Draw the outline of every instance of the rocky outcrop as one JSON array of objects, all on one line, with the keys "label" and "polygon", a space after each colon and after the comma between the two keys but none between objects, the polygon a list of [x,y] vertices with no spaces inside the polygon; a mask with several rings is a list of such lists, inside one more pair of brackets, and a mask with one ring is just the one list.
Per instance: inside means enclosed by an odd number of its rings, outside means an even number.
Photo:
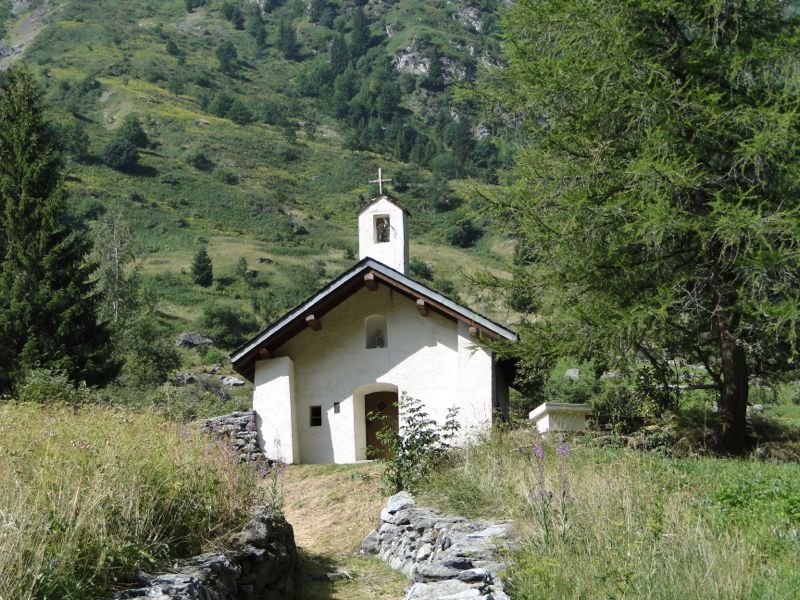
[{"label": "rocky outcrop", "polygon": [[299,563],[292,528],[282,516],[275,516],[265,507],[252,518],[239,533],[233,535],[230,541],[231,549],[225,552],[211,552],[177,562],[174,572],[155,576],[141,576],[148,583],[145,587],[117,592],[113,600],[127,600],[137,598],[145,598],[163,600],[246,600],[267,598],[271,600],[294,600],[297,596],[297,587]]},{"label": "rocky outcrop", "polygon": [[401,571],[414,582],[408,590],[405,600],[463,599],[490,600],[508,600],[498,574],[504,567],[499,551],[509,535],[510,522],[468,521],[462,517],[447,515],[429,508],[418,507],[410,494],[402,492],[391,497],[381,514],[381,527],[369,534],[362,543],[362,553],[377,554],[393,568]]},{"label": "rocky outcrop", "polygon": [[196,332],[183,332],[176,337],[176,347],[198,348],[196,347],[213,347],[213,340],[209,337]]},{"label": "rocky outcrop", "polygon": [[254,411],[242,411],[205,420],[205,427],[212,436],[225,442],[233,452],[239,454],[239,463],[245,463],[265,460],[265,456],[259,448],[258,441],[256,415]]}]

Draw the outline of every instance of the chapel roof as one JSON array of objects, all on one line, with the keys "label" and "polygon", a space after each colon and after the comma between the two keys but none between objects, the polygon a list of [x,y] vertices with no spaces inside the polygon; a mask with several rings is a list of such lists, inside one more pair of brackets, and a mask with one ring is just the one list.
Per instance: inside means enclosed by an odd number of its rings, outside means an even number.
[{"label": "chapel roof", "polygon": [[385,192],[378,196],[374,198],[367,203],[362,206],[358,209],[357,214],[360,215],[370,207],[376,203],[382,200],[387,200],[392,204],[396,206],[405,213],[409,214],[408,209],[397,201],[394,197]]},{"label": "chapel roof", "polygon": [[368,256],[343,273],[300,304],[266,327],[263,331],[235,350],[231,356],[232,366],[238,373],[253,381],[255,361],[260,358],[259,351],[266,350],[265,356],[308,327],[312,320],[318,319],[350,296],[366,286],[382,283],[417,302],[422,301],[424,306],[451,319],[464,322],[488,337],[516,341],[517,337],[512,330],[483,316]]}]

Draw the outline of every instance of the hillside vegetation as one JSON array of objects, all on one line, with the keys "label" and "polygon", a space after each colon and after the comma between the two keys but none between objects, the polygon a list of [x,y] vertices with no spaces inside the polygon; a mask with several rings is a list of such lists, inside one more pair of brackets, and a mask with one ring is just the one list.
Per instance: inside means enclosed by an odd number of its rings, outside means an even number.
[{"label": "hillside vegetation", "polygon": [[107,595],[110,589],[132,583],[137,571],[156,572],[174,558],[198,553],[217,537],[242,524],[259,494],[252,471],[238,470],[235,457],[206,438],[201,431],[170,422],[154,412],[142,413],[98,405],[82,407],[5,402],[0,407],[0,430],[4,442],[0,461],[0,598],[19,600],[38,598],[83,599]]},{"label": "hillside vegetation", "polygon": [[[36,13],[36,34],[24,48],[21,61],[34,67],[62,134],[64,151],[71,158],[67,180],[73,212],[86,224],[109,209],[118,210],[132,230],[143,281],[167,302],[161,306],[167,329],[174,332],[196,322],[205,306],[215,302],[255,313],[262,325],[353,262],[356,248],[355,210],[377,192],[368,185],[380,165],[393,180],[392,191],[411,211],[412,255],[432,261],[434,286],[452,294],[468,292],[459,270],[477,261],[499,272],[506,270],[507,248],[491,235],[480,194],[495,180],[494,168],[507,160],[507,152],[486,137],[493,124],[482,122],[469,102],[455,100],[451,84],[473,80],[480,65],[494,62],[498,51],[493,3],[404,2],[392,4],[339,1],[245,2],[236,0],[143,2],[60,0],[38,0],[6,16],[6,44],[13,45],[18,25]],[[200,246],[206,246],[214,264],[216,284],[209,289],[194,285],[188,275],[192,254]],[[249,263],[253,286],[239,285],[234,268],[242,257]],[[493,312],[500,305],[468,293],[470,300]],[[132,153],[116,143],[123,137],[137,147]]]},{"label": "hillside vegetation", "polygon": [[462,514],[514,518],[519,536],[506,573],[512,597],[520,600],[568,598],[633,598],[784,599],[795,597],[800,583],[800,465],[717,459],[669,460],[661,455],[594,445],[590,437],[544,443],[537,433],[519,430],[506,433],[498,432],[454,456],[451,464],[429,480],[423,499]]}]

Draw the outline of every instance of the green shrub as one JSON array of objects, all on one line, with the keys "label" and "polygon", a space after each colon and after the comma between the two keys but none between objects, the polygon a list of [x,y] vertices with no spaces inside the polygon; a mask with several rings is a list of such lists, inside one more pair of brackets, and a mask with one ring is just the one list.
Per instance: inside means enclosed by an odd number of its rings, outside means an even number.
[{"label": "green shrub", "polygon": [[43,369],[34,369],[27,373],[16,390],[16,397],[19,401],[41,404],[61,403],[75,405],[96,400],[96,395],[82,382],[78,384],[71,382],[65,372]]},{"label": "green shrub", "polygon": [[140,389],[136,398],[128,398],[128,404],[133,407],[148,408],[152,407],[172,421],[185,423],[222,414],[249,409],[251,399],[248,393],[232,395],[216,376],[197,376],[196,382],[188,385],[178,385],[168,382],[156,388],[152,388],[143,393]]},{"label": "green shrub", "polygon": [[210,171],[214,166],[213,161],[201,150],[196,150],[188,153],[185,159],[187,163],[201,171]]},{"label": "green shrub", "polygon": [[205,308],[202,320],[203,331],[213,339],[216,345],[225,348],[235,348],[258,331],[259,324],[253,315],[238,309],[226,306],[213,306]]},{"label": "green shrub", "polygon": [[[403,392],[398,403],[399,413],[402,417],[403,428],[398,431],[391,424],[387,424],[377,435],[378,439],[387,449],[386,467],[383,474],[383,479],[388,493],[395,493],[403,490],[414,491],[429,475],[442,459],[459,427],[456,417],[457,413],[456,409],[449,409],[445,424],[440,428],[429,416],[420,400],[414,398]],[[370,415],[374,419],[385,419],[386,415]]]},{"label": "green shrub", "polygon": [[126,170],[135,167],[138,163],[138,152],[136,146],[126,139],[121,137],[118,137],[113,139],[105,145],[101,152],[100,157],[104,164],[116,170]]},{"label": "green shrub", "polygon": [[123,120],[117,132],[117,135],[127,140],[136,147],[145,148],[149,145],[149,140],[147,135],[142,126],[141,122],[137,116],[133,114],[127,114]]},{"label": "green shrub", "polygon": [[190,12],[199,7],[203,6],[207,4],[208,0],[185,0],[185,4],[186,10]]},{"label": "green shrub", "polygon": [[235,123],[239,125],[245,125],[251,123],[254,119],[252,113],[242,101],[238,99],[233,99],[227,111],[227,116]]},{"label": "green shrub", "polygon": [[412,275],[419,279],[427,281],[433,281],[433,270],[429,263],[418,259],[414,258],[409,261],[409,270]]},{"label": "green shrub", "polygon": [[215,177],[220,181],[229,185],[235,185],[239,183],[238,176],[233,172],[227,169],[221,168],[217,168],[214,173]]},{"label": "green shrub", "polygon": [[454,246],[465,248],[473,246],[483,235],[483,230],[481,226],[473,222],[471,219],[467,218],[452,226],[445,231],[445,238],[448,243]]}]

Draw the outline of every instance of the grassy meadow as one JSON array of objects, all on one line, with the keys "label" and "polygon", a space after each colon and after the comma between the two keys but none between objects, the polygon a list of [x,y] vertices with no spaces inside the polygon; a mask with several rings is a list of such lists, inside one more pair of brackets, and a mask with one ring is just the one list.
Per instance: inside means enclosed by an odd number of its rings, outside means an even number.
[{"label": "grassy meadow", "polygon": [[543,444],[538,434],[522,429],[496,433],[454,455],[452,463],[432,477],[422,495],[424,501],[464,515],[514,519],[519,541],[509,553],[509,566],[506,575],[511,596],[517,600],[599,598],[794,599],[800,586],[800,468],[798,464],[710,458],[678,459],[616,447],[598,447],[589,437]]},{"label": "grassy meadow", "polygon": [[242,525],[259,492],[251,473],[238,469],[235,458],[196,429],[168,421],[154,411],[138,412],[101,405],[78,407],[5,402],[0,407],[0,435],[3,441],[0,451],[0,600],[56,599],[71,600],[108,596],[109,590],[130,583],[137,571],[155,572],[167,566],[171,558],[195,554],[214,543],[214,539]]}]

